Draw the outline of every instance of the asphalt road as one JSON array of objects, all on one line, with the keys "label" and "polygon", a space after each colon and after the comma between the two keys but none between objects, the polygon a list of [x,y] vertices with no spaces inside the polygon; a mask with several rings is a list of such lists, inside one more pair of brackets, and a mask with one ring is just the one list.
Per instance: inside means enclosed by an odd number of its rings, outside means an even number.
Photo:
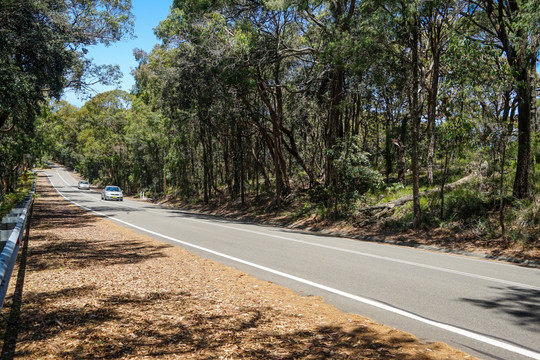
[{"label": "asphalt road", "polygon": [[181,211],[163,208],[143,202],[126,199],[122,202],[101,201],[99,191],[77,191],[77,181],[62,167],[54,167],[44,172],[60,194],[77,205],[158,240],[185,248],[192,252],[237,268],[256,277],[282,285],[306,295],[318,295],[341,310],[367,316],[378,322],[407,331],[426,341],[442,341],[467,353],[486,359],[540,359],[540,269],[531,269],[503,263],[377,243],[340,238],[232,221]]}]

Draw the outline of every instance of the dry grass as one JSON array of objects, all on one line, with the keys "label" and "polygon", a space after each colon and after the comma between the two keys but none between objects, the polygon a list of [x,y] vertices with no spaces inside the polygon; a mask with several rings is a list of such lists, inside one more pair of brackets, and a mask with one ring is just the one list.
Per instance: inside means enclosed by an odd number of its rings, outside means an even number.
[{"label": "dry grass", "polygon": [[95,217],[76,208],[57,196],[44,177],[40,176],[31,232],[27,247],[22,249],[20,261],[10,287],[4,311],[10,318],[2,334],[2,359],[308,359],[454,359],[473,358],[441,343],[422,343],[409,334],[377,324],[366,318],[341,312],[316,297],[303,297],[288,289],[256,279],[237,270],[191,254],[185,250],[167,245],[125,229],[109,221]]}]

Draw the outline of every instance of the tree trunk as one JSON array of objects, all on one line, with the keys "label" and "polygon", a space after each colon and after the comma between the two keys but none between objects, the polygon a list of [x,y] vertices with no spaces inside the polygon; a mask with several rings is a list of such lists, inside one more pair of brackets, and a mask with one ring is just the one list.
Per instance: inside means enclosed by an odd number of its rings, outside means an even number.
[{"label": "tree trunk", "polygon": [[412,173],[413,177],[412,181],[413,185],[413,228],[419,228],[421,220],[421,214],[419,188],[419,174],[418,147],[419,127],[420,123],[419,108],[419,70],[418,29],[418,21],[416,15],[414,15],[415,18],[411,28],[412,42],[412,59],[411,63],[412,67],[412,82],[411,93],[412,99],[410,109],[409,108],[412,122],[412,140],[411,157]]},{"label": "tree trunk", "polygon": [[428,109],[428,118],[427,133],[429,140],[427,159],[427,168],[428,182],[431,186],[433,183],[433,170],[435,146],[435,123],[437,111],[437,102],[439,82],[440,62],[440,58],[437,41],[432,39],[433,67],[430,90],[429,92]]},{"label": "tree trunk", "polygon": [[[341,123],[341,111],[340,106],[343,99],[343,93],[344,75],[342,70],[339,65],[336,65],[333,70],[332,75],[330,101],[329,111],[325,130],[325,143],[326,149],[332,149],[336,142],[337,138],[343,135]],[[334,182],[334,171],[331,156],[326,156],[325,186],[331,186]]]},{"label": "tree trunk", "polygon": [[376,132],[376,142],[375,161],[375,166],[377,169],[379,164],[380,144],[380,126],[378,113],[376,109],[375,110]]},{"label": "tree trunk", "polygon": [[530,72],[531,94],[531,98],[530,102],[531,106],[531,114],[532,132],[534,135],[533,142],[531,146],[532,152],[531,156],[532,168],[532,173],[531,175],[533,179],[536,177],[536,165],[538,162],[538,156],[540,153],[540,130],[538,122],[537,99],[540,95],[540,92],[537,92],[537,86],[538,82],[537,73],[535,70],[535,65],[532,65],[532,68]]},{"label": "tree trunk", "polygon": [[202,162],[203,170],[203,195],[204,203],[208,203],[209,201],[209,190],[208,177],[207,156],[208,158],[207,150],[207,146],[205,138],[205,129],[203,124],[201,121],[200,126],[200,139],[202,147],[203,152],[202,156],[203,156]]},{"label": "tree trunk", "polygon": [[443,219],[444,213],[444,199],[445,201],[444,193],[446,181],[448,174],[449,163],[450,155],[450,151],[448,148],[448,143],[445,152],[445,160],[444,164],[443,175],[441,180],[440,191],[440,199],[441,203],[440,210],[440,218]]},{"label": "tree trunk", "polygon": [[392,133],[391,128],[392,120],[388,114],[386,115],[385,130],[385,166],[386,178],[386,182],[389,183],[389,178],[393,170],[391,147],[392,142],[391,135]]},{"label": "tree trunk", "polygon": [[[412,201],[413,201],[413,195],[408,195],[395,200],[384,203],[371,206],[365,207],[358,209],[359,213],[372,211],[379,210],[383,210],[392,209],[398,206],[400,206]],[[478,173],[474,172],[451,184],[445,185],[445,190],[452,190],[456,188],[461,185],[473,180],[478,177]],[[440,188],[436,188],[424,192],[419,194],[421,196],[425,196],[440,192]],[[452,154],[449,158],[449,164],[452,160]]]},{"label": "tree trunk", "polygon": [[484,0],[482,5],[495,30],[497,37],[501,43],[501,47],[505,54],[509,65],[513,69],[514,83],[516,87],[518,106],[518,149],[515,178],[513,188],[513,195],[516,199],[529,197],[530,185],[531,153],[531,110],[532,86],[533,82],[530,72],[536,69],[536,57],[539,47],[538,41],[530,41],[526,32],[522,26],[512,26],[520,17],[522,10],[526,16],[525,2],[514,1],[502,2],[504,1]]},{"label": "tree trunk", "polygon": [[286,135],[289,140],[290,146],[285,141],[283,143],[288,152],[295,158],[298,163],[306,173],[309,179],[309,185],[311,189],[316,185],[317,181],[311,168],[309,168],[300,154],[295,140],[293,131],[282,126],[282,132]]},{"label": "tree trunk", "polygon": [[398,154],[397,165],[398,179],[405,187],[406,183],[406,167],[407,169],[406,163],[405,154],[407,146],[407,137],[408,123],[409,117],[405,115],[401,123],[400,135],[399,140],[397,145],[398,147]]},{"label": "tree trunk", "polygon": [[240,191],[241,199],[241,203],[244,204],[245,202],[245,192],[244,183],[245,177],[244,162],[244,152],[243,139],[241,131],[238,125],[237,126],[237,134],[238,150],[239,174],[238,179]]},{"label": "tree trunk", "polygon": [[518,84],[517,95],[518,93],[518,151],[515,177],[513,189],[513,196],[521,199],[529,197],[530,181],[530,170],[531,160],[530,156],[531,144],[531,90],[530,78],[528,72],[525,67],[521,72],[517,80]]},{"label": "tree trunk", "polygon": [[231,151],[229,143],[229,139],[225,139],[224,144],[223,156],[224,172],[224,177],[228,192],[231,197],[231,200],[234,196],[233,195],[233,188],[231,172],[231,164],[230,166],[231,156],[230,151]]},{"label": "tree trunk", "polygon": [[[257,181],[257,192],[259,188],[258,182],[259,180],[259,175],[257,169],[260,168],[262,174],[264,179],[265,184],[269,184],[270,182],[268,174],[266,169],[264,165],[259,158],[257,154],[258,150],[256,150],[253,146],[252,149],[252,154],[253,158],[255,161],[255,177]],[[264,141],[268,144],[267,140]]]},{"label": "tree trunk", "polygon": [[[282,149],[283,141],[281,129],[282,129],[282,119],[283,113],[282,109],[281,88],[276,86],[276,99],[275,104],[271,103],[264,85],[260,80],[258,86],[259,95],[269,111],[272,125],[271,138],[265,138],[265,140],[269,140],[269,146],[272,151],[272,156],[275,170],[276,184],[275,203],[277,207],[281,206],[281,200],[282,196],[290,192],[290,187],[287,175],[286,162],[284,158]],[[261,128],[263,137],[265,136],[265,131]]]},{"label": "tree trunk", "polygon": [[233,201],[240,192],[241,184],[241,174],[240,159],[242,155],[242,140],[238,123],[236,123],[234,127],[235,137],[234,147],[233,152],[233,162],[232,160],[233,168],[233,196]]},{"label": "tree trunk", "polygon": [[163,163],[162,164],[161,169],[162,167],[163,183],[163,190],[164,194],[166,194],[168,189],[167,186],[167,174],[166,170],[167,166],[166,154],[165,152],[162,156]]}]

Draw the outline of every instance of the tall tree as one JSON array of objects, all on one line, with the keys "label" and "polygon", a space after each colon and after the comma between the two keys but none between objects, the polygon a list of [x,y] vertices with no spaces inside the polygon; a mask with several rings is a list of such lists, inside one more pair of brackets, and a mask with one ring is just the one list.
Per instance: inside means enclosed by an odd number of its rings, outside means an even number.
[{"label": "tall tree", "polygon": [[[346,78],[347,55],[354,48],[350,34],[358,9],[357,0],[338,0],[334,1],[299,2],[306,19],[312,23],[321,33],[321,40],[324,44],[318,57],[328,69],[324,71],[324,85],[328,87],[327,102],[327,116],[324,137],[326,149],[331,150],[337,140],[344,137],[343,115],[344,109]],[[335,178],[331,159],[327,156],[325,164],[325,185],[334,185],[339,180]]]},{"label": "tall tree", "polygon": [[410,32],[411,66],[412,71],[410,101],[409,112],[412,124],[412,130],[411,134],[412,140],[411,158],[413,191],[413,227],[418,228],[421,221],[421,213],[419,187],[419,158],[418,147],[420,124],[420,86],[420,73],[419,75],[420,60],[419,55],[421,42],[419,38],[419,19],[416,9],[403,5],[405,15],[407,20],[408,28]]},{"label": "tall tree", "polygon": [[479,38],[499,49],[505,54],[508,64],[513,69],[514,86],[517,94],[518,122],[518,149],[516,170],[513,188],[513,195],[517,198],[527,198],[530,193],[531,156],[532,108],[536,96],[535,92],[536,68],[540,47],[540,8],[537,1],[531,0],[512,0],[508,1],[498,0],[469,1],[467,13],[472,21],[476,24],[479,30]]},{"label": "tall tree", "polygon": [[421,24],[426,36],[427,72],[426,76],[427,100],[427,136],[428,140],[427,163],[427,178],[429,185],[433,184],[433,172],[435,148],[435,132],[438,102],[439,84],[442,68],[444,66],[441,62],[451,37],[455,30],[456,25],[461,15],[462,2],[454,0],[443,0],[441,1],[430,1],[423,4],[421,20]]},{"label": "tall tree", "polygon": [[[35,138],[35,121],[49,98],[59,98],[67,86],[83,91],[86,86],[95,82],[114,83],[118,80],[120,73],[118,68],[106,65],[96,65],[86,58],[86,46],[102,43],[109,44],[122,38],[130,33],[133,25],[130,12],[131,0],[100,0],[96,1],[76,0],[2,0],[0,4],[0,135],[1,143],[8,144],[26,137]],[[15,177],[22,169],[21,165],[29,151],[29,147],[21,148],[2,146],[0,160],[0,175],[2,179]],[[0,184],[0,194],[7,188]],[[16,157],[18,162],[12,162]]]},{"label": "tall tree", "polygon": [[86,46],[102,43],[108,44],[122,38],[131,31],[133,24],[130,11],[131,5],[130,0],[104,0],[94,1],[76,0],[72,1],[58,0],[5,0],[0,3],[0,82],[0,129],[5,130],[17,122],[27,122],[31,124],[39,110],[40,104],[46,97],[58,98],[67,85],[80,90],[90,83],[97,80],[108,82],[119,77],[119,70],[110,66],[99,66],[92,64],[91,60],[85,58]]}]

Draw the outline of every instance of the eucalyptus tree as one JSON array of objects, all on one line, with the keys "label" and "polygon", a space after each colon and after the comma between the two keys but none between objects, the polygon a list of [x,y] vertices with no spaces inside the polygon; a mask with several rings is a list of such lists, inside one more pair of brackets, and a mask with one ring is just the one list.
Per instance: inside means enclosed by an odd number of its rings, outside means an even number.
[{"label": "eucalyptus tree", "polygon": [[[397,69],[398,72],[404,70],[407,75],[404,85],[405,92],[404,96],[407,110],[402,119],[402,133],[409,132],[411,144],[410,150],[413,192],[413,226],[418,227],[420,223],[419,164],[419,150],[420,122],[425,95],[424,88],[420,85],[424,83],[425,71],[423,58],[424,46],[421,35],[420,19],[421,11],[421,1],[388,0],[381,2],[373,2],[373,12],[377,13],[376,17],[383,29],[388,46],[392,47],[403,66]],[[398,163],[404,178],[404,152],[399,155]],[[402,136],[401,143],[396,141],[403,152],[405,146],[404,141],[406,136]]]},{"label": "eucalyptus tree", "polygon": [[363,3],[363,13],[357,21],[357,25],[352,29],[354,39],[357,39],[357,53],[352,62],[351,66],[354,73],[359,73],[365,78],[360,86],[372,93],[368,95],[375,98],[377,111],[385,117],[385,165],[386,181],[390,182],[394,167],[392,162],[396,161],[396,169],[398,181],[405,185],[405,176],[407,168],[406,154],[409,147],[410,137],[410,117],[408,113],[411,75],[410,54],[407,50],[407,34],[404,30],[405,23],[401,11],[400,3],[393,1],[372,1]]},{"label": "eucalyptus tree", "polygon": [[[346,99],[347,68],[355,54],[356,47],[353,43],[358,40],[351,36],[359,12],[360,2],[356,0],[340,0],[332,1],[318,0],[316,1],[298,1],[297,7],[301,14],[312,26],[312,32],[319,32],[319,37],[313,39],[319,42],[314,44],[313,48],[317,50],[316,61],[322,65],[318,67],[321,90],[318,92],[324,96],[326,108],[326,118],[324,130],[325,149],[330,150],[335,146],[338,139],[344,138],[344,110]],[[335,178],[331,158],[327,156],[325,162],[324,182],[326,186],[335,186],[339,179]]]},{"label": "eucalyptus tree", "polygon": [[411,158],[413,193],[413,226],[418,229],[421,219],[421,213],[419,187],[419,161],[418,146],[420,126],[420,87],[419,89],[420,82],[419,65],[420,67],[419,47],[421,44],[419,37],[419,22],[417,10],[411,6],[417,5],[413,1],[412,4],[402,4],[403,13],[410,35],[408,40],[411,51],[411,92],[410,97],[409,112],[412,123],[411,139],[412,137]]},{"label": "eucalyptus tree", "polygon": [[537,1],[529,0],[518,1],[474,0],[469,0],[466,13],[471,22],[475,24],[478,29],[475,38],[487,45],[499,50],[504,54],[511,69],[517,98],[518,117],[518,150],[513,192],[514,197],[525,198],[530,195],[531,147],[532,119],[533,113],[530,109],[535,105],[536,91],[536,69],[540,47],[540,8]]},{"label": "eucalyptus tree", "polygon": [[[26,158],[27,150],[31,142],[31,136],[23,131],[14,131],[14,133],[9,135],[1,133],[0,134],[0,199],[7,192],[11,192],[14,190],[17,183],[17,179],[26,164],[27,166],[28,159]],[[17,125],[13,128],[17,130]]]},{"label": "eucalyptus tree", "polygon": [[83,175],[91,180],[96,179],[113,182],[121,186],[126,187],[130,169],[128,165],[129,156],[125,137],[129,110],[131,106],[132,95],[120,90],[113,90],[97,95],[86,103],[77,114],[80,131],[77,137],[77,145],[78,153],[82,156],[79,160],[79,169]]},{"label": "eucalyptus tree", "polygon": [[23,1],[5,0],[0,5],[0,63],[0,130],[5,132],[12,128],[16,123],[31,123],[39,110],[39,102],[44,99],[47,93],[53,96],[59,96],[63,88],[64,83],[63,78],[64,70],[75,62],[75,54],[66,49],[64,45],[67,35],[65,31],[63,21],[57,21],[54,12],[54,6],[51,2],[39,1]]},{"label": "eucalyptus tree", "polygon": [[[203,108],[199,105],[203,100],[199,96],[201,92],[201,87],[205,82],[196,80],[200,77],[206,79],[209,74],[204,72],[204,63],[200,57],[194,53],[194,48],[186,43],[176,42],[171,35],[164,35],[164,26],[168,26],[167,32],[172,31],[172,21],[162,22],[159,31],[160,35],[164,40],[164,46],[156,47],[149,55],[141,51],[136,51],[136,56],[139,61],[139,66],[134,72],[136,82],[135,95],[137,100],[135,110],[142,110],[144,119],[144,113],[151,111],[161,117],[162,121],[150,121],[158,126],[146,130],[166,138],[166,153],[163,186],[163,191],[167,186],[166,171],[171,173],[169,184],[181,187],[181,195],[191,196],[199,191],[198,163],[197,152],[201,145],[200,141],[203,123],[199,121],[198,110]],[[154,189],[161,183],[156,177],[154,186],[149,186]],[[142,121],[143,124],[151,125],[150,122]],[[144,138],[154,136],[146,133]],[[211,80],[206,88],[214,84]],[[137,142],[146,140],[141,137]],[[144,151],[140,156],[147,156]],[[208,103],[204,110],[208,109]]]},{"label": "eucalyptus tree", "polygon": [[[199,65],[183,69],[179,74],[183,77],[194,74],[189,88],[192,94],[195,89],[207,89],[192,98],[202,100],[204,96],[212,103],[199,107],[187,103],[184,109],[196,109],[198,117],[208,118],[204,122],[211,126],[209,114],[203,116],[206,109],[217,109],[212,104],[229,105],[229,111],[216,118],[230,120],[218,129],[230,128],[230,133],[222,138],[229,139],[233,136],[240,140],[246,137],[249,132],[248,125],[258,133],[260,138],[271,154],[275,179],[275,202],[279,207],[282,197],[290,192],[290,182],[286,154],[286,150],[307,173],[311,183],[315,182],[312,170],[307,165],[298,147],[297,136],[292,129],[286,106],[290,103],[289,99],[297,93],[292,80],[296,76],[294,71],[303,65],[303,58],[311,54],[311,49],[302,43],[303,24],[294,10],[279,2],[238,2],[234,1],[203,3],[196,1],[175,1],[170,17],[159,26],[158,33],[167,45],[174,44],[170,49],[178,54],[176,68],[183,68],[183,60],[195,65],[202,57],[206,60],[202,68],[195,72],[190,71]],[[238,137],[240,128],[245,129],[244,134]],[[240,119],[248,119],[247,124]],[[235,141],[240,147],[242,142]],[[215,92],[218,86],[221,91]]]},{"label": "eucalyptus tree", "polygon": [[[180,8],[173,8],[168,18],[161,22],[157,32],[165,45],[160,49],[156,49],[150,56],[150,65],[161,83],[159,96],[161,100],[163,113],[170,118],[179,136],[191,143],[186,156],[180,156],[177,160],[181,162],[187,157],[192,164],[190,173],[197,184],[200,177],[195,162],[201,165],[202,175],[202,189],[204,201],[208,202],[215,185],[216,155],[214,150],[220,146],[220,132],[226,133],[230,130],[229,115],[225,111],[215,114],[224,107],[215,104],[227,104],[221,99],[227,96],[227,91],[222,87],[223,81],[221,76],[227,76],[227,71],[223,66],[226,56],[227,45],[223,41],[221,16],[204,18],[204,11],[197,2],[185,2],[176,6],[193,7],[189,12],[185,13]],[[166,67],[154,64],[161,60],[167,61]],[[224,159],[227,165],[230,159]],[[180,142],[179,147],[186,142]]]},{"label": "eucalyptus tree", "polygon": [[109,66],[97,66],[85,57],[86,47],[100,43],[108,44],[121,39],[130,33],[133,25],[130,12],[131,4],[130,0],[105,0],[93,1],[75,0],[71,1],[59,0],[4,0],[0,5],[0,80],[3,88],[0,94],[0,129],[5,129],[17,122],[32,121],[39,111],[40,103],[47,97],[58,98],[67,85],[79,90],[96,80],[108,82],[119,77],[119,70]]},{"label": "eucalyptus tree", "polygon": [[144,103],[141,98],[135,97],[131,103],[129,110],[126,115],[125,140],[126,148],[128,155],[126,160],[129,167],[129,171],[128,190],[135,191],[150,191],[166,193],[168,184],[167,179],[167,164],[169,160],[170,136],[168,129],[166,128],[167,120],[159,111],[153,111],[150,106]]},{"label": "eucalyptus tree", "polygon": [[121,39],[130,34],[133,24],[130,11],[131,0],[100,0],[96,1],[76,0],[2,0],[0,4],[0,131],[2,146],[2,155],[0,159],[0,169],[8,169],[8,172],[0,171],[1,179],[16,177],[29,153],[29,146],[12,146],[25,138],[35,138],[35,121],[49,98],[59,98],[66,86],[82,91],[89,85],[95,82],[113,83],[119,78],[119,70],[111,66],[93,64],[91,60],[86,58],[86,47],[100,43],[108,44]]},{"label": "eucalyptus tree", "polygon": [[51,102],[42,114],[36,130],[52,140],[47,149],[47,154],[57,161],[67,166],[75,167],[79,157],[78,155],[77,140],[78,135],[81,129],[78,120],[79,109],[65,101],[63,100],[56,102]]},{"label": "eucalyptus tree", "polygon": [[425,2],[422,6],[420,21],[426,44],[426,56],[427,66],[425,84],[427,91],[427,136],[428,140],[427,165],[427,178],[429,185],[433,184],[433,172],[435,148],[435,132],[438,103],[439,83],[442,71],[445,71],[446,64],[443,57],[448,47],[451,38],[456,32],[464,5],[461,1],[455,0],[438,0]]}]

